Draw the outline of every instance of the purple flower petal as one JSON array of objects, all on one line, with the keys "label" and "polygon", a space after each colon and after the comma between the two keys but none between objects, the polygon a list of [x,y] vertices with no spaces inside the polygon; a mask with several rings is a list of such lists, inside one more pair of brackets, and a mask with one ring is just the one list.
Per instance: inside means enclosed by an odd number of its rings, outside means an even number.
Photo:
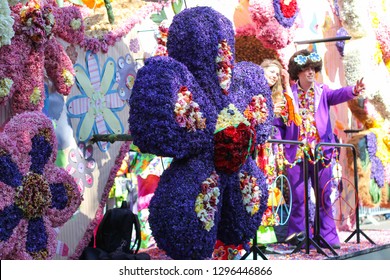
[{"label": "purple flower petal", "polygon": [[22,175],[19,171],[18,167],[12,160],[10,155],[4,155],[0,156],[0,181],[12,187],[16,187],[21,185],[22,181]]},{"label": "purple flower petal", "polygon": [[35,218],[37,219],[33,219],[29,220],[27,235],[26,246],[27,251],[31,254],[32,253],[37,253],[42,250],[46,249],[48,237],[44,223],[42,218]]},{"label": "purple flower petal", "polygon": [[61,183],[57,183],[59,184],[54,184],[50,185],[50,189],[52,196],[52,203],[51,208],[55,208],[61,210],[62,210],[67,206],[68,200],[67,192],[65,186]]},{"label": "purple flower petal", "polygon": [[52,147],[50,143],[46,140],[44,136],[39,135],[35,135],[32,140],[32,148],[29,154],[31,157],[31,162],[30,171],[32,171],[38,174],[42,175],[44,168],[50,157],[52,153]]},{"label": "purple flower petal", "polygon": [[15,227],[19,224],[20,220],[23,216],[23,213],[21,209],[20,209],[15,205],[12,205],[5,207],[3,211],[1,212],[0,213],[0,241],[7,241],[10,237],[12,234]]}]

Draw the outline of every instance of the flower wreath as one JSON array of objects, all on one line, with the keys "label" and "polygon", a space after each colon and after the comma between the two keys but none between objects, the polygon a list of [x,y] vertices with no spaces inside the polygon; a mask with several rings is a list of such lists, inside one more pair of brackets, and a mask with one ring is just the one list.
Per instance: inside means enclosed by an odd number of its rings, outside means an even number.
[{"label": "flower wreath", "polygon": [[80,205],[81,197],[76,184],[72,177],[64,170],[55,166],[55,159],[57,151],[57,145],[55,135],[51,121],[41,112],[27,112],[15,116],[4,126],[4,132],[0,134],[0,259],[52,259],[56,253],[57,235],[55,229],[70,219]]},{"label": "flower wreath", "polygon": [[247,248],[249,240],[254,237],[262,219],[268,197],[264,174],[259,170],[251,156],[256,144],[265,142],[269,135],[273,118],[271,92],[261,67],[251,62],[234,63],[234,34],[232,23],[223,15],[209,7],[195,7],[183,11],[175,16],[169,29],[167,42],[168,56],[149,58],[138,72],[130,99],[130,130],[135,142],[142,152],[173,158],[172,164],[161,176],[158,187],[150,203],[150,213],[149,222],[158,247],[175,259],[206,259],[211,257],[217,240],[226,244],[243,245]]},{"label": "flower wreath", "polygon": [[252,0],[248,9],[252,20],[256,27],[257,32],[256,37],[262,42],[265,47],[273,49],[282,49],[291,43],[293,38],[294,32],[297,27],[295,20],[299,12],[297,0]]}]

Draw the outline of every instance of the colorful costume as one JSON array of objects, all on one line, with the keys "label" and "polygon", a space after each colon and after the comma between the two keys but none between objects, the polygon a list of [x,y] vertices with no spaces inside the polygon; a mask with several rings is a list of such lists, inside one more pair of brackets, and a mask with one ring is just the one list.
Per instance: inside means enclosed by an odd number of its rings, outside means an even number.
[{"label": "colorful costume", "polygon": [[[273,136],[277,139],[300,141],[308,141],[311,148],[306,150],[307,154],[311,154],[312,159],[315,145],[322,142],[331,143],[336,143],[334,136],[329,115],[330,106],[339,104],[345,102],[354,98],[352,86],[334,90],[329,89],[327,85],[314,83],[311,89],[314,98],[308,98],[305,100],[313,105],[303,109],[305,102],[298,97],[301,90],[297,84],[292,86],[292,90],[294,98],[299,106],[299,110],[302,115],[304,109],[306,113],[313,116],[314,122],[309,122],[311,117],[302,116],[302,125],[298,127],[293,123],[288,127],[281,118],[275,119],[274,124],[278,132]],[[297,164],[287,170],[287,174],[292,190],[292,207],[289,225],[288,234],[304,231],[305,226],[304,199],[304,184],[303,161],[298,161],[303,155],[297,145],[293,145],[285,144],[285,157],[291,164],[297,160]],[[338,238],[334,221],[330,215],[331,204],[330,197],[331,188],[326,187],[325,194],[323,191],[326,184],[331,178],[332,172],[330,168],[325,168],[319,163],[319,193],[323,195],[325,199],[320,204],[320,232],[322,237],[331,245],[339,244],[339,238]],[[332,154],[333,147],[323,146],[322,149],[325,162],[328,163]],[[308,173],[310,178],[314,183],[314,164],[309,164]]]}]

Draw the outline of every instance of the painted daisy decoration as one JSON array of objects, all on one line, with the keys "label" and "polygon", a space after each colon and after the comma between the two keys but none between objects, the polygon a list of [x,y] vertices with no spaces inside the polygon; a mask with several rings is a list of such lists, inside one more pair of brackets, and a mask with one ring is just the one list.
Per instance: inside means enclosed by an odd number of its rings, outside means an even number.
[{"label": "painted daisy decoration", "polygon": [[[68,116],[71,118],[78,118],[79,122],[76,132],[76,137],[79,142],[86,142],[91,139],[93,134],[120,134],[124,132],[124,128],[117,114],[120,111],[125,107],[126,103],[121,97],[115,87],[116,75],[116,62],[111,58],[107,58],[102,70],[100,66],[97,55],[88,50],[85,62],[86,68],[79,64],[74,65],[76,76],[76,83],[81,94],[72,97],[68,100],[67,105]],[[98,147],[102,152],[106,152],[111,144],[107,142],[98,142]]]}]

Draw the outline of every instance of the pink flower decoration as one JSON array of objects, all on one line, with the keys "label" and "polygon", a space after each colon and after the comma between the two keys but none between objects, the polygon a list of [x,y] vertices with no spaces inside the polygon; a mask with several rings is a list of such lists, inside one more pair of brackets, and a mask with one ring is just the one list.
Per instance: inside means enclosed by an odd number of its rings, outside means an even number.
[{"label": "pink flower decoration", "polygon": [[36,0],[32,0],[25,7],[20,3],[11,8],[11,15],[14,19],[15,23],[13,26],[15,33],[10,45],[3,46],[0,50],[0,57],[3,59],[0,63],[0,81],[5,79],[12,81],[12,85],[6,94],[0,97],[0,104],[1,104],[12,98],[12,109],[14,114],[26,111],[39,111],[43,108],[44,98],[44,69],[53,82],[58,92],[64,95],[68,95],[74,83],[74,77],[73,64],[57,39],[59,37],[70,43],[80,43],[84,36],[84,29],[80,11],[75,7],[69,7],[59,8],[54,5],[40,5],[40,1]]},{"label": "pink flower decoration", "polygon": [[82,199],[73,178],[64,170],[55,165],[55,159],[57,151],[57,145],[55,135],[51,121],[41,112],[25,112],[14,117],[8,122],[0,136],[0,259],[50,259],[55,256],[57,243],[55,228],[61,226],[70,219],[80,205]]},{"label": "pink flower decoration", "polygon": [[[256,27],[256,37],[262,42],[265,47],[273,49],[282,49],[291,43],[293,38],[294,32],[297,27],[297,23],[295,22],[295,18],[298,13],[297,1],[295,0],[288,1],[282,0],[252,0],[249,4],[249,10],[251,18]],[[275,9],[276,6],[279,9]]]},{"label": "pink flower decoration", "polygon": [[390,26],[390,20],[389,20],[382,18],[377,29],[376,30],[376,37],[380,45],[383,56],[384,61],[386,62],[390,60],[390,32],[389,34]]}]

